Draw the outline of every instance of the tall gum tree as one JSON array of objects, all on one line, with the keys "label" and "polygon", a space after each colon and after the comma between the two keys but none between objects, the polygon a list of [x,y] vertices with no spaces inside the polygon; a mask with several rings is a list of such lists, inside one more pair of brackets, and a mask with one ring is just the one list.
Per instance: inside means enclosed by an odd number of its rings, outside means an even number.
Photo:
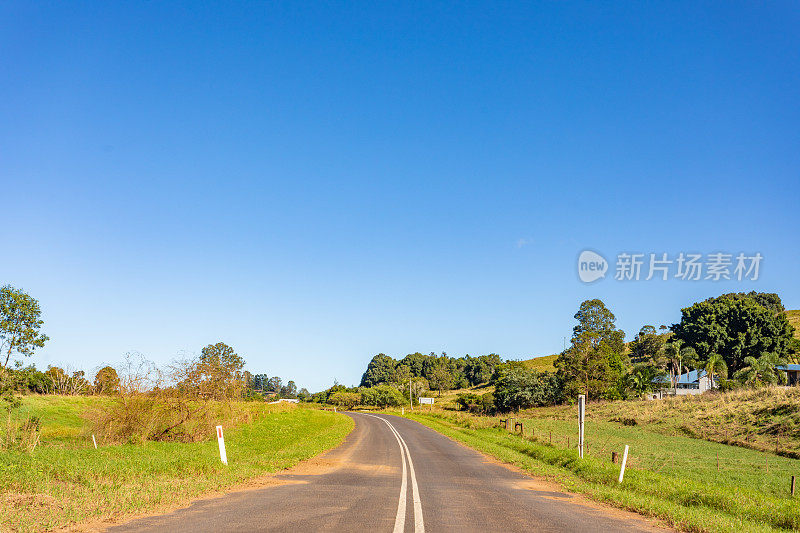
[{"label": "tall gum tree", "polygon": [[4,373],[13,355],[20,355],[26,357],[32,356],[36,348],[41,348],[50,338],[39,330],[43,324],[39,302],[22,290],[7,285],[0,288],[0,354],[1,359],[0,372]]}]

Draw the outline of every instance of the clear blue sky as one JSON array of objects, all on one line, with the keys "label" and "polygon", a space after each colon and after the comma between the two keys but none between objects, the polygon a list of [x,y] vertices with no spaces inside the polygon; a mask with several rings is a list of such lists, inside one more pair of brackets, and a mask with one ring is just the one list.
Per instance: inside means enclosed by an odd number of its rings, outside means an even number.
[{"label": "clear blue sky", "polygon": [[[788,308],[798,308],[800,156],[800,6],[795,2],[681,3],[429,3],[318,3],[4,2],[0,7],[0,80],[1,282],[21,287],[40,300],[51,342],[31,360],[40,367],[58,363],[90,370],[134,350],[161,362],[222,339],[245,356],[250,370],[284,377],[316,391],[334,381],[356,384],[371,356],[381,351],[397,357],[415,351],[525,358],[559,352],[582,299],[602,297],[630,338],[643,324],[673,324],[691,302],[727,291],[778,291]],[[619,252],[760,252],[764,257],[759,281],[683,282],[602,280],[588,286],[577,280],[576,257],[586,247],[611,259]]]}]

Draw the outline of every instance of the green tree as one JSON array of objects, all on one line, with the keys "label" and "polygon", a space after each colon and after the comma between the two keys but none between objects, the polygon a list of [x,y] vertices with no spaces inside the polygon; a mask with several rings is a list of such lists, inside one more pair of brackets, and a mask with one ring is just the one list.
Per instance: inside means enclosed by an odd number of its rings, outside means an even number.
[{"label": "green tree", "polygon": [[405,400],[403,396],[397,388],[391,385],[383,384],[372,387],[361,389],[361,404],[381,407],[398,406],[404,404]]},{"label": "green tree", "polygon": [[267,390],[271,392],[280,393],[282,386],[282,379],[278,376],[274,376],[267,379]]},{"label": "green tree", "polygon": [[19,384],[22,390],[39,394],[46,394],[49,388],[49,381],[46,375],[42,372],[36,369],[34,365],[23,367],[19,363],[19,367],[13,371],[19,382]]},{"label": "green tree", "polygon": [[398,365],[404,365],[408,367],[413,377],[424,377],[424,371],[426,363],[430,356],[417,352],[407,355],[399,361]]},{"label": "green tree", "polygon": [[393,377],[393,382],[399,384],[403,384],[408,382],[413,376],[409,365],[399,363],[395,369]]},{"label": "green tree", "polygon": [[787,360],[796,363],[800,362],[800,340],[796,337],[789,341],[787,348]]},{"label": "green tree", "polygon": [[[672,338],[662,346],[662,357],[666,360],[670,375],[670,379],[673,389],[676,385],[676,377],[682,375],[684,367],[692,367],[696,365],[697,361],[697,355],[694,349],[690,347],[683,347],[683,340]],[[658,356],[654,361],[659,361]]]},{"label": "green tree", "polygon": [[758,358],[748,356],[744,361],[746,366],[737,371],[734,375],[734,379],[745,385],[756,387],[767,385],[785,384],[787,379],[786,373],[776,367],[787,363],[775,353],[764,353]]},{"label": "green tree", "polygon": [[716,377],[726,378],[728,374],[728,367],[723,357],[717,353],[711,353],[705,362],[701,363],[702,368],[706,371],[711,381],[712,389],[714,386]]},{"label": "green tree", "polygon": [[327,402],[329,404],[350,409],[357,405],[361,402],[361,394],[352,392],[338,391],[329,395]]},{"label": "green tree", "polygon": [[281,388],[281,392],[280,393],[281,397],[288,398],[297,398],[297,387],[294,381],[289,380],[285,386]]},{"label": "green tree", "polygon": [[431,388],[439,391],[439,396],[441,396],[443,390],[451,390],[454,384],[454,379],[453,375],[445,362],[441,361],[432,368],[428,374],[428,381]]},{"label": "green tree", "polygon": [[470,386],[475,386],[489,382],[497,366],[503,363],[499,355],[495,354],[491,354],[477,357],[470,357],[468,354],[465,358],[464,372]]},{"label": "green tree", "polygon": [[365,372],[362,377],[361,386],[369,387],[383,383],[393,382],[395,379],[395,367],[397,363],[393,358],[381,353],[372,358]]},{"label": "green tree", "polygon": [[120,391],[120,380],[117,372],[112,366],[105,366],[96,373],[94,380],[94,392],[97,394],[112,394]]},{"label": "green tree", "polygon": [[518,367],[511,367],[501,371],[495,385],[495,391],[493,397],[496,408],[503,412],[522,409],[537,406],[553,405],[561,402],[563,398],[563,388],[562,383],[558,376],[551,372],[539,372]]},{"label": "green tree", "polygon": [[663,347],[668,335],[657,333],[655,327],[651,325],[644,325],[634,339],[630,344],[630,358],[633,363],[646,363],[656,358]]},{"label": "green tree", "polygon": [[254,390],[262,393],[268,389],[268,385],[269,375],[262,373],[253,375],[253,388]]},{"label": "green tree", "polygon": [[607,344],[615,353],[624,353],[624,332],[616,328],[614,314],[607,308],[602,300],[597,299],[583,301],[574,317],[579,322],[573,329],[573,338],[584,336],[589,339],[593,346],[598,346],[603,343]]},{"label": "green tree", "polygon": [[[792,337],[793,329],[789,323],[784,312],[778,310],[777,303],[766,297],[757,298],[749,295],[723,296],[697,303],[683,309],[680,323],[671,326],[676,338],[694,348],[700,358],[707,359],[711,353],[717,353],[721,355],[729,369],[734,372],[745,366],[744,360],[748,357],[758,357],[765,352],[777,354],[781,358],[786,357]],[[765,307],[758,302],[764,301],[771,307]]]},{"label": "green tree", "polygon": [[564,384],[565,395],[572,397],[582,393],[587,394],[587,399],[601,397],[612,398],[621,397],[620,386],[628,364],[627,358],[624,354],[624,332],[616,328],[614,315],[600,299],[584,301],[575,316],[578,323],[574,328],[570,347],[559,355],[555,363],[560,378]]},{"label": "green tree", "polygon": [[190,370],[190,382],[196,387],[199,394],[203,397],[221,400],[230,399],[241,396],[242,386],[242,376],[241,372],[244,366],[244,359],[236,353],[234,349],[223,342],[210,344],[203,348],[197,363]]},{"label": "green tree", "polygon": [[761,293],[752,291],[748,293],[727,293],[715,298],[710,298],[705,301],[712,302],[719,300],[752,300],[771,311],[774,314],[783,313],[785,309],[778,294],[772,293]]},{"label": "green tree", "polygon": [[4,361],[0,368],[0,374],[8,367],[10,359],[15,353],[22,356],[29,357],[33,354],[36,348],[42,348],[49,337],[39,331],[43,324],[39,302],[24,292],[9,285],[0,288],[0,354],[5,355]]}]

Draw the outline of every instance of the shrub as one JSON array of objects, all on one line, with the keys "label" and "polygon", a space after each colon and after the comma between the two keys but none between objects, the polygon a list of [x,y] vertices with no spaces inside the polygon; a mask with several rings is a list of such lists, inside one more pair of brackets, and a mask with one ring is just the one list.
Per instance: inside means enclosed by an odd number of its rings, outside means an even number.
[{"label": "shrub", "polygon": [[331,393],[327,399],[327,403],[349,409],[357,405],[361,402],[361,395],[357,393],[342,391]]},{"label": "shrub", "polygon": [[28,452],[32,452],[38,444],[41,427],[41,420],[36,416],[32,416],[19,423],[14,422],[9,418],[5,431],[0,432],[0,448],[19,450]]},{"label": "shrub", "polygon": [[215,359],[211,361],[195,360],[176,361],[167,369],[161,369],[140,357],[129,355],[119,376],[119,394],[114,395],[114,401],[103,403],[101,407],[88,415],[93,423],[93,432],[112,442],[179,441],[190,442],[205,440],[214,434],[215,425],[223,423],[231,425],[252,420],[253,410],[240,404],[233,409],[230,380],[227,369]]},{"label": "shrub", "polygon": [[559,376],[550,372],[540,372],[512,367],[501,372],[496,381],[496,387],[494,395],[495,408],[503,412],[536,406],[554,405],[563,401],[563,383]]},{"label": "shrub", "polygon": [[472,393],[462,393],[457,396],[456,403],[460,410],[472,410],[476,407],[480,405],[481,398],[479,395]]},{"label": "shrub", "polygon": [[483,414],[492,415],[496,413],[496,407],[493,393],[489,392],[484,394],[480,397],[480,407]]},{"label": "shrub", "polygon": [[495,411],[494,396],[491,392],[480,395],[473,393],[463,393],[458,395],[456,402],[460,410],[467,411],[478,414],[493,414]]},{"label": "shrub", "polygon": [[398,406],[405,403],[405,399],[401,393],[394,387],[389,385],[377,385],[379,386],[361,389],[361,404],[381,407]]}]

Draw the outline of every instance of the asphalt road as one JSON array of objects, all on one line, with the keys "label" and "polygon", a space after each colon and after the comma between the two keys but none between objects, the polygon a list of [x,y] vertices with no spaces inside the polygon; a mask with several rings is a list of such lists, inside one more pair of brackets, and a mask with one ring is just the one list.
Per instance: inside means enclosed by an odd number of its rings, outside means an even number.
[{"label": "asphalt road", "polygon": [[198,501],[186,508],[164,515],[140,519],[109,529],[116,532],[288,531],[295,532],[334,531],[384,532],[501,531],[549,532],[662,531],[636,515],[602,507],[544,485],[529,477],[488,459],[413,421],[393,416],[351,413],[356,426],[341,447],[326,454],[320,470],[279,475],[280,485],[231,493],[217,498]]}]

